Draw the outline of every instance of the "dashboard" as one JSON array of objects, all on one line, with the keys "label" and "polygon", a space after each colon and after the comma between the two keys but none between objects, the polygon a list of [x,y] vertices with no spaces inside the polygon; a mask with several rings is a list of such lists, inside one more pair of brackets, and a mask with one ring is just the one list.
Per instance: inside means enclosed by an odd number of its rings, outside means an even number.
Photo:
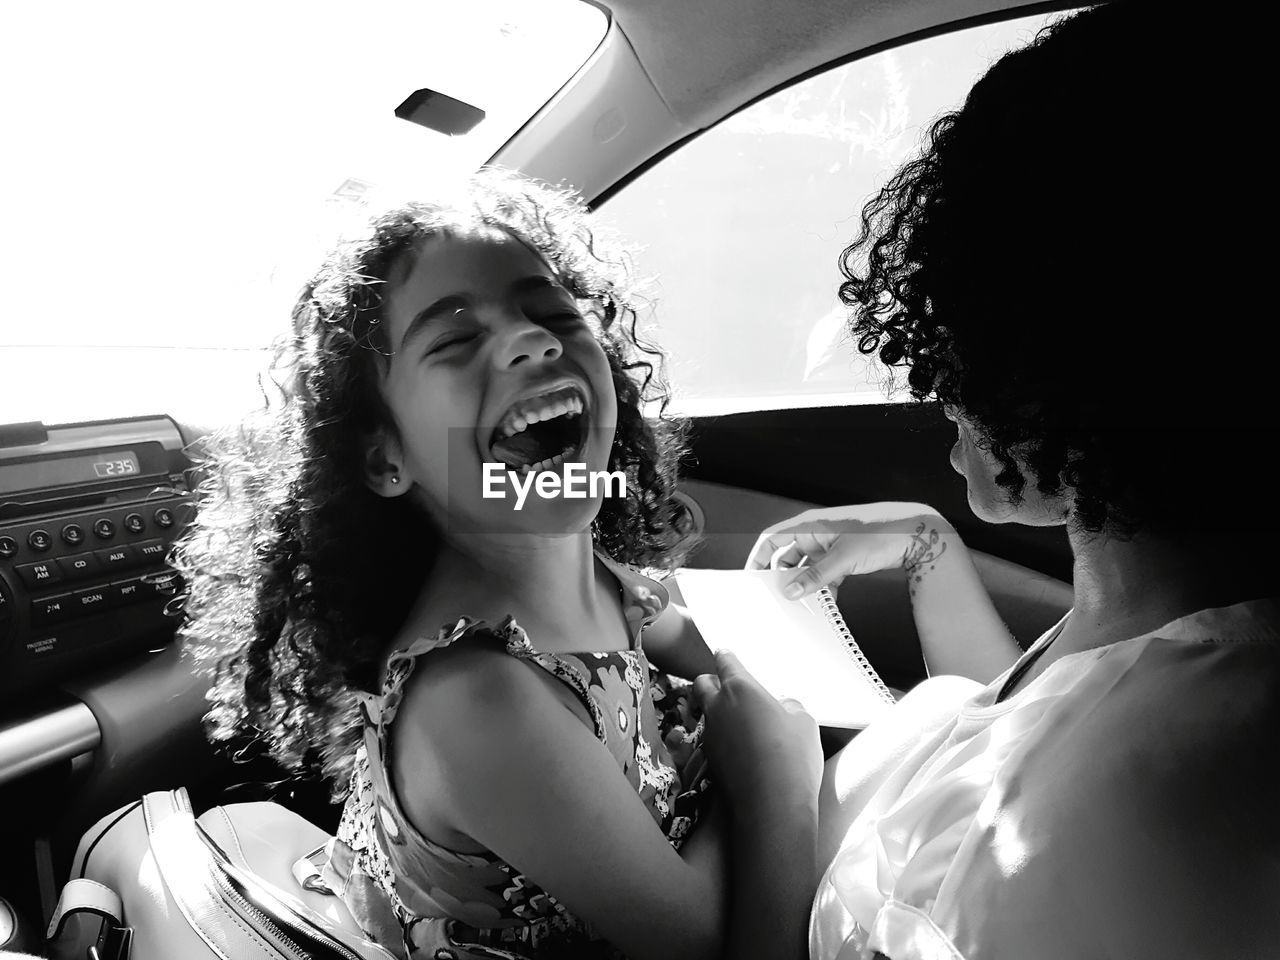
[{"label": "dashboard", "polygon": [[181,428],[169,417],[153,416],[50,426],[30,422],[0,426],[0,704],[0,784],[101,746],[105,727],[113,726],[111,707],[101,696],[114,669],[128,663],[131,675],[148,660],[172,660],[177,654],[171,647],[181,600],[181,582],[165,561],[170,549],[189,521],[194,509],[194,469]]}]

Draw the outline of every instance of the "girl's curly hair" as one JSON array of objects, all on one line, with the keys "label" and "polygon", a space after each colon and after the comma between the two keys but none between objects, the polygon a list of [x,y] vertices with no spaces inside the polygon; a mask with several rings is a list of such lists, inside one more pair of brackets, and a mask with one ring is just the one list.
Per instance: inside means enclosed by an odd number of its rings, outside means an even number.
[{"label": "girl's curly hair", "polygon": [[[292,772],[319,768],[342,793],[360,733],[356,691],[375,691],[382,655],[404,620],[432,563],[439,538],[432,524],[404,498],[382,499],[365,486],[363,439],[378,429],[396,429],[378,386],[388,348],[381,287],[425,239],[444,232],[496,227],[518,238],[541,256],[585,308],[609,360],[618,404],[616,440],[607,469],[627,474],[626,498],[606,498],[591,528],[596,547],[619,562],[672,570],[693,545],[690,516],[675,494],[678,463],[686,448],[683,424],[665,414],[668,396],[661,374],[661,355],[637,336],[637,298],[626,253],[602,233],[577,195],[492,168],[471,177],[463,194],[450,202],[408,204],[373,218],[365,234],[339,245],[305,287],[293,311],[293,335],[277,343],[273,377],[281,395],[257,418],[208,439],[198,515],[176,550],[174,562],[190,587],[180,634],[185,645],[213,675],[207,726],[213,739],[260,739],[274,758]],[[654,403],[658,416],[646,419],[642,408]]]},{"label": "girl's curly hair", "polygon": [[[851,331],[862,353],[876,353],[889,366],[905,366],[911,395],[958,407],[1003,468],[996,478],[1014,504],[1023,498],[1024,470],[1046,496],[1070,491],[1074,527],[1128,538],[1141,529],[1172,537],[1199,536],[1216,520],[1211,511],[1240,496],[1254,479],[1211,453],[1203,438],[1239,422],[1239,412],[1268,402],[1257,350],[1213,347],[1213,314],[1226,321],[1252,276],[1241,242],[1248,203],[1229,194],[1241,177],[1217,162],[1221,136],[1241,130],[1232,123],[1243,91],[1232,48],[1184,13],[1122,0],[1056,21],[1027,46],[1001,57],[973,87],[962,107],[933,123],[921,156],[904,165],[862,212],[860,234],[842,254],[840,298],[852,309]],[[1215,376],[1214,356],[1228,361],[1231,377]]]}]

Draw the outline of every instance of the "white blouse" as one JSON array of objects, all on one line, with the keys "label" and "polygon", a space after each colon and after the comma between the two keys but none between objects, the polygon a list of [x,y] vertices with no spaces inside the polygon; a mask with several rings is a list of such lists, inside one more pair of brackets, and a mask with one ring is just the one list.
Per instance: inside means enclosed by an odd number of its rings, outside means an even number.
[{"label": "white blouse", "polygon": [[[816,894],[809,932],[812,960],[869,960],[877,951],[895,960],[1082,960],[1089,958],[1280,958],[1280,617],[1280,601],[1270,599],[1199,611],[1143,636],[1062,657],[1004,702],[994,701],[1014,667],[975,694],[955,716],[924,735],[851,825]],[[1051,642],[1061,622],[1033,644],[1021,663]]]}]

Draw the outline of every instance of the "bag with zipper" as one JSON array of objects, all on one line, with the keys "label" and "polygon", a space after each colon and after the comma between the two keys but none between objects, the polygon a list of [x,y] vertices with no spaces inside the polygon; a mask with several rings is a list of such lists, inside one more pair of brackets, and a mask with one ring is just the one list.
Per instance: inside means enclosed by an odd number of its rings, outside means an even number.
[{"label": "bag with zipper", "polygon": [[341,899],[308,882],[306,857],[330,841],[326,832],[278,804],[259,802],[215,807],[196,820],[185,789],[149,793],[140,800],[106,816],[84,835],[73,862],[72,879],[64,888],[47,932],[49,955],[56,960],[360,960],[398,960],[402,956],[366,938]]}]

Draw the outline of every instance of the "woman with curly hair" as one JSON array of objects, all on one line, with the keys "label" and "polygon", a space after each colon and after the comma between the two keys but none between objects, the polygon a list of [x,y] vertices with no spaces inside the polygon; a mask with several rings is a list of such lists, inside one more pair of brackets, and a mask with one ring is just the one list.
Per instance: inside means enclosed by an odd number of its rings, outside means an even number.
[{"label": "woman with curly hair", "polygon": [[[697,731],[680,703],[655,704],[648,664],[687,678],[714,668],[703,640],[667,603],[667,589],[633,569],[671,570],[691,545],[687,514],[673,492],[683,436],[675,420],[644,417],[643,404],[666,400],[652,363],[659,355],[639,341],[627,257],[596,228],[576,195],[490,170],[474,177],[456,199],[395,208],[331,254],[300,296],[280,359],[282,399],[256,424],[213,441],[200,513],[176,558],[191,588],[182,638],[213,671],[211,727],[214,738],[253,737],[289,769],[320,768],[346,797],[341,824],[323,867],[369,934],[406,957],[719,957],[728,885],[716,821],[694,830],[707,797]],[[566,474],[565,462],[625,475],[625,491],[595,483],[578,498],[528,496],[529,483]],[[746,796],[730,809],[748,812],[734,842],[763,844],[773,824]],[[486,496],[486,464],[501,464],[496,480],[525,486],[525,503]]]},{"label": "woman with curly hair", "polygon": [[[1260,343],[1261,248],[1251,252],[1254,183],[1231,146],[1252,127],[1243,115],[1253,81],[1246,44],[1186,10],[1120,1],[1056,22],[1032,43],[996,61],[958,109],[935,122],[922,155],[902,168],[864,210],[861,234],[842,257],[855,340],[890,366],[904,367],[915,399],[938,399],[959,432],[950,463],[966,480],[970,508],[987,522],[1065,526],[1074,555],[1074,608],[1024,652],[1001,622],[954,527],[926,505],[890,503],[811,511],[764,532],[750,563],[806,564],[792,576],[796,596],[854,574],[902,567],[930,677],[826,766],[821,798],[820,862],[829,864],[813,902],[809,947],[814,960],[882,956],[894,959],[1274,958],[1280,950],[1280,774],[1280,586],[1274,480],[1267,462],[1274,425],[1240,422],[1251,414],[1275,418],[1273,357]],[[721,704],[714,684],[698,679],[718,783],[736,790],[732,759],[754,773],[782,754],[723,756],[714,750],[722,731],[773,708],[758,698]],[[749,677],[733,676],[720,689],[753,690]]]}]

